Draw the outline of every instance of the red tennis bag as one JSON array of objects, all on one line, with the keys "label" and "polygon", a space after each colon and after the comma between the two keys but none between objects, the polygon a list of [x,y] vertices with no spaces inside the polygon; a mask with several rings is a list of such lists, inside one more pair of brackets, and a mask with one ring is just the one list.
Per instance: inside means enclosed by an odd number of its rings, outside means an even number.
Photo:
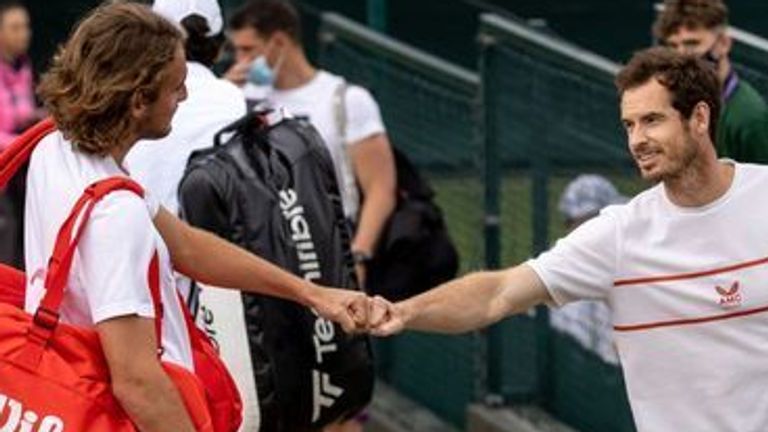
[{"label": "red tennis bag", "polygon": [[[0,430],[52,432],[71,431],[137,431],[111,391],[109,371],[96,331],[59,322],[59,311],[77,244],[85,229],[91,211],[100,199],[115,190],[127,190],[142,195],[143,191],[136,183],[125,177],[113,177],[95,183],[87,188],[60,229],[45,279],[46,293],[34,316],[23,311],[25,277],[20,271],[6,266],[0,267]],[[208,432],[231,432],[237,430],[241,421],[241,402],[234,382],[208,340],[192,323],[188,312],[185,308],[195,366],[195,374],[174,364],[163,362],[163,367],[177,387],[197,430]],[[28,158],[36,144],[56,127],[47,119],[25,133],[0,155],[0,186],[6,183],[19,166]],[[148,271],[148,283],[155,308],[155,330],[160,343],[162,311],[160,300],[159,266],[155,255]]]}]

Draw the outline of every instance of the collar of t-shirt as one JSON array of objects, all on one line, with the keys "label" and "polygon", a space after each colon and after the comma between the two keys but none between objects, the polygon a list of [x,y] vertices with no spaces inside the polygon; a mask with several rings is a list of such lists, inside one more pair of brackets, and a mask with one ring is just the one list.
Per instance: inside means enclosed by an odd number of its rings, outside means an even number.
[{"label": "collar of t-shirt", "polygon": [[722,101],[728,101],[735,91],[739,83],[739,79],[735,71],[731,69],[727,76],[723,86],[722,95]]},{"label": "collar of t-shirt", "polygon": [[668,195],[662,183],[657,186],[661,188],[663,198],[667,208],[673,213],[682,214],[700,214],[711,211],[723,205],[729,200],[741,179],[741,172],[739,164],[732,160],[723,158],[719,160],[720,163],[731,164],[734,168],[734,173],[733,178],[726,192],[715,200],[705,205],[693,207],[688,207],[680,206],[672,202]]}]

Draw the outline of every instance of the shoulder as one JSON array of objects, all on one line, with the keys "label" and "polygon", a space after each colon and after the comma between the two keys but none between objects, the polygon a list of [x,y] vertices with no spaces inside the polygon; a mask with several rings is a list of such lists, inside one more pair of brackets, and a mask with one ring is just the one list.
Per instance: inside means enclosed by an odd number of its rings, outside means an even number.
[{"label": "shoulder", "polygon": [[195,98],[197,103],[202,107],[206,106],[225,107],[230,107],[241,115],[245,113],[246,102],[246,97],[244,91],[229,81],[212,76],[199,77],[188,89],[190,96]]},{"label": "shoulder", "polygon": [[761,195],[767,187],[768,189],[768,166],[760,164],[746,163],[740,163],[736,162],[734,164],[739,173],[740,183],[745,187],[759,188]]},{"label": "shoulder", "polygon": [[347,89],[346,95],[345,95],[348,106],[354,107],[360,109],[374,109],[378,110],[378,105],[370,91],[363,87],[355,84],[350,84]]},{"label": "shoulder", "polygon": [[344,77],[332,73],[321,69],[318,73],[318,83],[324,87],[332,89],[338,89],[342,84],[346,84],[346,88],[345,95],[346,103],[351,105],[358,104],[376,104],[372,94],[365,88],[359,85],[348,82]]},{"label": "shoulder", "polygon": [[86,233],[87,244],[100,250],[109,251],[115,248],[126,248],[130,249],[154,247],[153,226],[151,211],[145,199],[130,191],[115,191],[104,197],[94,208],[89,218]]},{"label": "shoulder", "polygon": [[65,145],[71,148],[71,143],[65,140],[61,132],[56,130],[43,137],[34,149],[30,158],[30,163],[35,163],[35,161],[43,161],[52,158],[66,150]]},{"label": "shoulder", "polygon": [[[743,120],[759,119],[764,122],[768,114],[768,107],[762,97],[748,82],[741,80],[737,90],[725,105],[724,109],[725,118],[733,117],[731,118],[736,121]],[[730,116],[727,114],[734,114]]]},{"label": "shoulder", "polygon": [[243,91],[234,84],[229,81],[225,79],[219,78],[215,78],[209,81],[210,87],[209,92],[213,93],[220,94],[220,96],[229,98],[230,97],[236,98],[236,100],[244,99]]},{"label": "shoulder", "polygon": [[659,206],[662,205],[663,198],[662,194],[663,192],[661,183],[641,192],[624,204],[606,206],[601,212],[601,216],[605,216],[611,218],[621,225],[624,225],[632,221],[640,221],[655,217],[659,214]]}]

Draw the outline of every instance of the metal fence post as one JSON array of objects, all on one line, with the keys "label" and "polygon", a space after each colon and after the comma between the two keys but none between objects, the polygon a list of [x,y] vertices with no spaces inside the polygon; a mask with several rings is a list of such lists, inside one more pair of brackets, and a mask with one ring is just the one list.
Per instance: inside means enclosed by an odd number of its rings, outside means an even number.
[{"label": "metal fence post", "polygon": [[[485,267],[489,269],[498,269],[501,264],[501,249],[500,238],[501,224],[500,201],[501,179],[501,155],[496,123],[496,90],[494,86],[495,81],[492,77],[495,39],[490,35],[481,33],[478,38],[480,49],[479,67],[481,79],[481,104],[483,108],[482,130],[483,144],[482,164],[483,168],[484,212]],[[486,358],[477,358],[481,365],[478,369],[481,374],[478,378],[482,383],[480,396],[488,403],[497,404],[502,402],[501,390],[502,374],[502,324],[496,324],[483,332],[483,348],[481,353]]]}]

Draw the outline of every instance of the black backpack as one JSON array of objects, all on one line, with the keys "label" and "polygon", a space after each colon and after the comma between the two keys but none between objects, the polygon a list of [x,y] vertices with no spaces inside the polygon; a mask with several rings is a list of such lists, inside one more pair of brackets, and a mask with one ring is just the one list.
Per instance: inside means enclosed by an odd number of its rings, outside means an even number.
[{"label": "black backpack", "polygon": [[[381,234],[372,260],[367,264],[366,291],[370,294],[379,295],[393,301],[399,301],[423,292],[455,277],[459,267],[459,255],[448,233],[441,210],[434,202],[434,190],[402,151],[392,145],[396,174],[396,207]],[[332,107],[339,135],[346,138],[348,118],[346,96],[349,86],[346,81],[342,81],[335,90]]]},{"label": "black backpack", "polygon": [[[283,117],[278,113],[252,112],[218,133],[215,147],[192,154],[179,193],[183,217],[193,224],[209,230],[296,274],[325,286],[358,290],[350,248],[350,234],[344,215],[332,160],[317,131],[306,121]],[[318,317],[310,309],[294,303],[266,296],[243,294],[244,311],[261,414],[261,431],[314,431],[329,423],[354,415],[370,402],[374,380],[372,356],[368,337],[347,335],[339,326]],[[222,134],[234,134],[219,146]]]},{"label": "black backpack", "polygon": [[380,237],[376,252],[372,260],[368,265],[368,273],[366,290],[370,293],[380,295],[392,301],[399,301],[418,294],[454,278],[458,272],[459,260],[457,251],[448,233],[441,210],[434,202],[434,191],[402,151],[392,146],[397,176],[397,202],[396,207]]}]

